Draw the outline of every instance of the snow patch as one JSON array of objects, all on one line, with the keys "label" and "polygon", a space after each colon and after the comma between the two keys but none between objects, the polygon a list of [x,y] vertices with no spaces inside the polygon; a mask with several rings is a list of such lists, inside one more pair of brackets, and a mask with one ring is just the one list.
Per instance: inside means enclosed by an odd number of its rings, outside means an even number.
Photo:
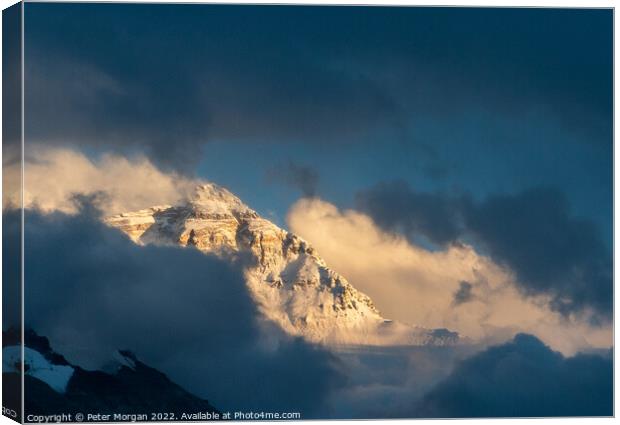
[{"label": "snow patch", "polygon": [[[59,393],[65,393],[68,383],[74,372],[74,368],[70,366],[56,365],[52,364],[41,354],[37,351],[26,347],[24,349],[24,364],[25,374],[38,379],[46,383],[55,391]],[[3,373],[12,372],[17,373],[21,373],[21,346],[7,346],[2,349]]]}]

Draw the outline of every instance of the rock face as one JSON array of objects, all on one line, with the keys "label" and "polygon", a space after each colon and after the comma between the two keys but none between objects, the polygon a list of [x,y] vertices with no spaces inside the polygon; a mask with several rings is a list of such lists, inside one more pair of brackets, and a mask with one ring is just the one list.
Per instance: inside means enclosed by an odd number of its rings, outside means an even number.
[{"label": "rock face", "polygon": [[252,295],[265,317],[276,323],[289,334],[302,336],[310,341],[333,344],[361,344],[384,345],[388,344],[443,345],[457,343],[458,334],[447,331],[430,330],[384,319],[377,310],[368,296],[355,289],[345,278],[330,268],[309,243],[298,236],[280,228],[260,216],[227,190],[212,183],[197,187],[194,196],[181,206],[158,206],[134,212],[130,212],[107,218],[106,223],[123,231],[137,244],[149,244],[192,246],[204,252],[228,258],[239,256],[250,259],[244,262],[246,281]]}]

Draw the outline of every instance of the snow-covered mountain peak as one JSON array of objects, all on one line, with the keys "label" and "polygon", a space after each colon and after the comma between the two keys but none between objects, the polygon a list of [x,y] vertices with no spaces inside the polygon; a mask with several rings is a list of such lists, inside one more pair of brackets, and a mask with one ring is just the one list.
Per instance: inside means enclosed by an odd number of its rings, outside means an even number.
[{"label": "snow-covered mountain peak", "polygon": [[188,200],[188,206],[198,213],[203,213],[209,215],[223,215],[256,214],[236,196],[226,189],[218,185],[211,183],[206,183],[196,187],[192,195]]},{"label": "snow-covered mountain peak", "polygon": [[341,275],[329,267],[309,242],[261,217],[229,191],[215,184],[205,184],[197,187],[194,194],[181,206],[160,206],[110,217],[105,222],[127,233],[137,244],[148,244],[192,246],[206,253],[212,253],[226,259],[238,252],[249,254],[251,259],[244,271],[248,288],[259,309],[267,319],[278,324],[286,333],[302,336],[311,341],[324,343],[385,345],[389,344],[442,345],[455,343],[459,336],[454,333],[439,333],[426,329],[384,319],[368,296],[359,291]]}]

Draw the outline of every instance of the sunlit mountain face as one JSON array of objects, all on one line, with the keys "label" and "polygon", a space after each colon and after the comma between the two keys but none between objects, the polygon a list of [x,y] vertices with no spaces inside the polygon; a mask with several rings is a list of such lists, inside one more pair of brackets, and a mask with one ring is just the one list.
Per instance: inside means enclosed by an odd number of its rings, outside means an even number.
[{"label": "sunlit mountain face", "polygon": [[[17,133],[6,132],[3,148],[3,245],[19,244],[23,216],[25,355],[25,414],[55,415],[67,410],[124,415],[165,405],[173,420],[205,420],[205,415],[232,412],[295,412],[295,419],[605,416],[613,415],[612,104],[612,10],[570,9],[81,4],[29,3],[25,5],[25,125],[23,158]],[[19,287],[4,286],[3,382],[7,388],[21,384],[20,310],[5,300],[20,299]],[[19,250],[4,250],[3,282],[19,282]]]}]

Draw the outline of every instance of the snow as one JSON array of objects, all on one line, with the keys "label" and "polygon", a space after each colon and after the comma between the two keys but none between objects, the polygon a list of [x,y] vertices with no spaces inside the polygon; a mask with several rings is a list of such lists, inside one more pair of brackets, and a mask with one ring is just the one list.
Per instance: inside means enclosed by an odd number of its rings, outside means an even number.
[{"label": "snow", "polygon": [[205,184],[197,187],[192,197],[189,202],[195,209],[212,214],[230,215],[234,213],[255,213],[237,197],[227,190],[214,184]]},{"label": "snow", "polygon": [[[24,352],[25,357],[24,364],[25,373],[46,383],[55,391],[63,394],[66,390],[69,380],[73,376],[74,370],[71,366],[55,365],[51,363],[41,354],[38,351],[25,347]],[[8,346],[3,348],[2,352],[3,368],[3,373],[12,372],[21,373],[21,346]]]},{"label": "snow", "polygon": [[156,208],[120,215],[106,220],[107,224],[120,228],[139,244],[182,245],[193,245],[205,253],[214,253],[224,256],[232,251],[244,251],[253,255],[256,265],[247,267],[245,271],[246,282],[251,294],[264,316],[292,335],[299,335],[313,342],[332,344],[407,345],[441,345],[455,342],[454,335],[434,331],[397,322],[388,321],[380,315],[369,297],[356,289],[341,275],[329,268],[310,243],[261,217],[228,190],[211,183],[197,187],[193,196],[183,205],[166,209],[157,209],[159,221],[145,231],[144,226],[155,213]]},{"label": "snow", "polygon": [[123,354],[119,351],[115,351],[113,354],[113,358],[114,362],[116,362],[119,367],[124,366],[130,369],[135,371],[136,367],[136,364],[134,360],[130,357]]}]

